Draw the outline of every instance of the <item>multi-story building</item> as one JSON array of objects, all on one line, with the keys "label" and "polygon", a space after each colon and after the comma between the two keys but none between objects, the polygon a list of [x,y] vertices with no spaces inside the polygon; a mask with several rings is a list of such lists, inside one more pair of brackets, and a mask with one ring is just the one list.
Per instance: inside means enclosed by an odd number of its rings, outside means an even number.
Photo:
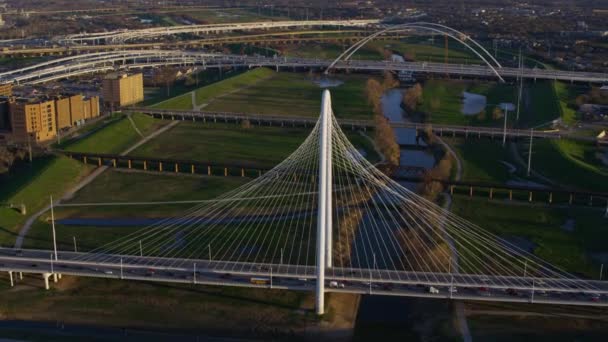
[{"label": "multi-story building", "polygon": [[0,96],[4,96],[8,97],[12,96],[12,89],[13,87],[11,83],[2,83],[4,84],[0,84]]},{"label": "multi-story building", "polygon": [[31,139],[32,142],[44,142],[56,137],[57,127],[56,123],[55,104],[53,100],[27,99],[11,99],[9,102],[9,108],[11,116],[11,122],[13,138],[16,141],[23,142]]},{"label": "multi-story building", "polygon": [[81,95],[79,94],[68,97],[56,99],[55,103],[56,111],[56,118],[58,129],[62,129],[82,124],[87,119],[98,117],[100,115],[99,100],[99,96],[94,96],[86,99]]},{"label": "multi-story building", "polygon": [[55,100],[56,114],[56,120],[58,129],[62,129],[67,128],[72,126],[71,115],[70,104],[70,100],[68,96],[64,98],[59,98]]},{"label": "multi-story building", "polygon": [[113,74],[109,75],[103,80],[102,89],[102,94],[103,102],[106,107],[115,108],[126,106],[138,103],[144,100],[143,83],[143,75],[140,73],[131,75],[123,74]]}]

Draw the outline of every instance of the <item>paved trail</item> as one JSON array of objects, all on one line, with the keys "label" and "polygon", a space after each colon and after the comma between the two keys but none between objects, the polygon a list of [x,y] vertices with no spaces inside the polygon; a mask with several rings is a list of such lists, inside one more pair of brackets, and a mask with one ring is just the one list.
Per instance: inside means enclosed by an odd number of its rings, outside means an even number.
[{"label": "paved trail", "polygon": [[[89,184],[101,174],[107,170],[109,166],[105,165],[96,169],[77,184],[71,188],[59,199],[54,204],[55,206],[61,204],[62,201],[71,199],[75,193]],[[21,248],[25,239],[32,227],[32,226],[37,219],[46,212],[50,210],[50,204],[49,204],[28,218],[20,230],[15,242],[14,248]],[[179,121],[175,121],[170,124],[165,126],[144,138],[121,153],[120,152],[121,157],[126,155],[147,142],[159,135],[170,129],[179,123]],[[130,122],[134,125],[133,121]],[[137,128],[136,131],[140,132]]]}]

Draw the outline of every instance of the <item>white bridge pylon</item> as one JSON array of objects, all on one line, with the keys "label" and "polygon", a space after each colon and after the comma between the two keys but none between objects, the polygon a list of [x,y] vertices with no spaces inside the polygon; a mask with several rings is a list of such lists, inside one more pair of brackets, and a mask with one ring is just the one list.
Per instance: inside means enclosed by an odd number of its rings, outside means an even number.
[{"label": "white bridge pylon", "polygon": [[534,291],[558,291],[608,294],[608,289],[594,282],[578,279],[501,238],[457,216],[398,184],[368,161],[351,143],[338,124],[333,114],[330,91],[324,90],[322,97],[319,120],[305,140],[291,155],[265,174],[213,200],[199,204],[178,216],[164,219],[74,258],[77,262],[116,263],[117,257],[136,261],[138,267],[159,267],[164,269],[197,271],[201,269],[230,276],[252,274],[263,276],[272,289],[274,278],[313,290],[307,279],[315,280],[316,312],[323,315],[325,291],[334,291],[341,281],[349,282],[355,291],[375,291],[372,286],[395,287],[394,294],[408,290],[406,286],[420,285],[439,287],[444,294],[453,286],[464,288],[487,288],[503,292],[507,289],[518,289],[534,295]]}]

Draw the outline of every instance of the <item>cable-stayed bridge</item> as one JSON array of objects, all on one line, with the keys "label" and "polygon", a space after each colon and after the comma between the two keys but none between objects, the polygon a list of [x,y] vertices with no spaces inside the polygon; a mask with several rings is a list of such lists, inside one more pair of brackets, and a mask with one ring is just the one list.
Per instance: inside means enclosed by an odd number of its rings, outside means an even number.
[{"label": "cable-stayed bridge", "polygon": [[604,306],[608,305],[608,282],[580,279],[430,202],[403,187],[369,163],[346,138],[333,115],[330,94],[326,89],[323,94],[320,118],[312,131],[299,148],[281,163],[260,177],[211,201],[199,203],[179,216],[162,220],[94,249],[77,253],[54,250],[28,250],[0,249],[0,270],[9,272],[11,281],[15,281],[15,272],[40,273],[48,285],[49,278],[59,278],[61,274],[122,279],[315,291],[317,313],[324,314],[324,294],[329,291],[475,300]]}]

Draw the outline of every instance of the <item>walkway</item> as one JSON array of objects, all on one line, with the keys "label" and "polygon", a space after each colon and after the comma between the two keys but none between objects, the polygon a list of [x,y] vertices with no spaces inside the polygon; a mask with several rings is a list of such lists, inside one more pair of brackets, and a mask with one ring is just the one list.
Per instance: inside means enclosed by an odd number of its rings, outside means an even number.
[{"label": "walkway", "polygon": [[[96,178],[106,170],[108,169],[107,164],[96,169],[77,184],[66,192],[63,196],[54,203],[55,206],[61,204],[61,202],[72,198],[74,194],[92,182]],[[28,234],[32,227],[32,226],[37,219],[46,212],[50,210],[50,204],[28,218],[20,230],[15,242],[14,248],[22,248],[23,243],[25,238]],[[139,141],[135,144],[124,151],[119,155],[123,156],[126,155],[140,146],[178,124],[180,121],[176,121],[166,126],[165,126]]]}]

